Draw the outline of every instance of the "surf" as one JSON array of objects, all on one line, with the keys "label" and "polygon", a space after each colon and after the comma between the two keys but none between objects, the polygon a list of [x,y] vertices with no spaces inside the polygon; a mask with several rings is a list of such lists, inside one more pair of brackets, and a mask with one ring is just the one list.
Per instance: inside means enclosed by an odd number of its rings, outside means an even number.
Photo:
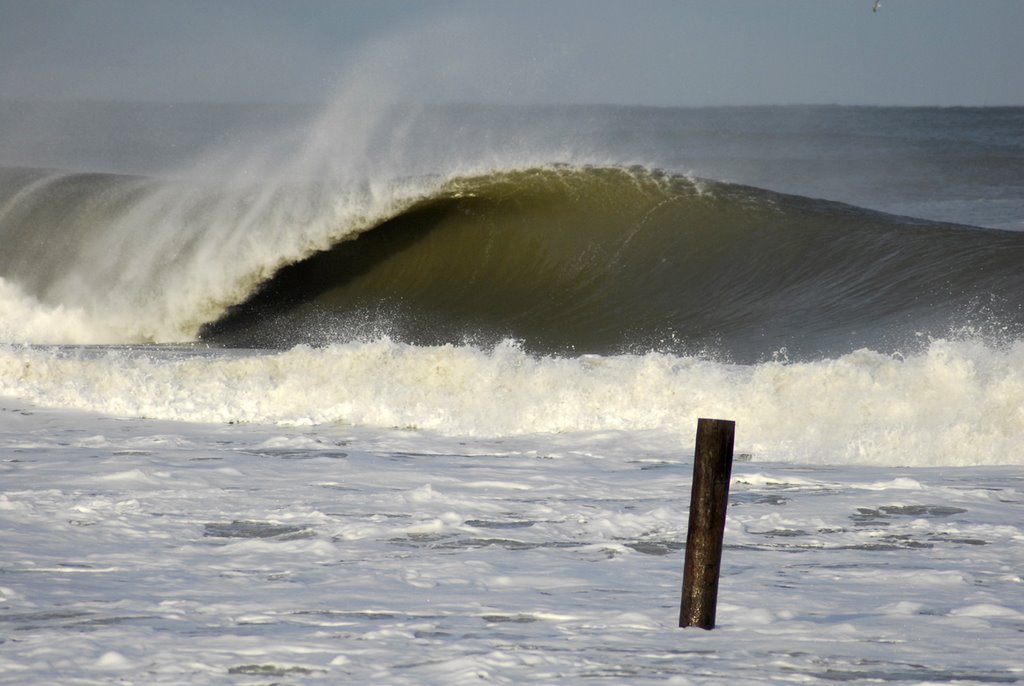
[{"label": "surf", "polygon": [[654,352],[637,355],[534,356],[511,340],[487,350],[467,345],[420,346],[383,339],[276,351],[155,346],[73,347],[0,346],[0,395],[8,408],[28,403],[117,417],[141,417],[182,422],[300,426],[372,427],[404,430],[413,442],[431,436],[494,438],[553,434],[603,436],[618,434],[629,443],[650,439],[690,447],[697,417],[718,416],[734,418],[744,428],[736,451],[759,462],[909,466],[1021,464],[1020,438],[1024,433],[1024,342],[998,348],[976,341],[934,340],[915,355],[889,355],[864,349],[829,359],[801,362],[778,359],[749,366]]}]

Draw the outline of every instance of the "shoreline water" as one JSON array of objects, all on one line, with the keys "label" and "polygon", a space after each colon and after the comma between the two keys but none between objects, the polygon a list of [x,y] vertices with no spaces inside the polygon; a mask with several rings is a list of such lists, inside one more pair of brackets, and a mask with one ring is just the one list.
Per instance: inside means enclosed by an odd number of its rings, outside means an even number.
[{"label": "shoreline water", "polygon": [[5,403],[0,516],[3,520],[1,683],[107,683],[127,679],[156,684],[277,679],[326,684],[344,680],[396,683],[558,683],[589,678],[622,679],[635,683],[768,683],[796,678],[809,683],[864,679],[910,682],[1014,683],[1023,679],[1016,650],[1024,609],[1019,599],[1021,480],[1016,467],[911,468],[736,462],[726,534],[717,628],[711,632],[676,629],[691,448],[644,432],[600,432],[487,440],[355,427],[284,428],[121,419]]}]

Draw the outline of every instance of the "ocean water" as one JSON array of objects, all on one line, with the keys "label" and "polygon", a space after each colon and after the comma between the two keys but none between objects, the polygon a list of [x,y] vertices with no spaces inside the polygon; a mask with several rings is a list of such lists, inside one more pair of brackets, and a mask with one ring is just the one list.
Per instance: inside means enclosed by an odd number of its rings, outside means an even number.
[{"label": "ocean water", "polygon": [[[343,98],[326,108],[106,103],[0,105],[0,683],[760,683],[1022,683],[1024,479],[1024,109],[791,107],[685,109],[610,107],[371,106]],[[738,422],[717,629],[676,629],[696,419],[714,416]]]}]

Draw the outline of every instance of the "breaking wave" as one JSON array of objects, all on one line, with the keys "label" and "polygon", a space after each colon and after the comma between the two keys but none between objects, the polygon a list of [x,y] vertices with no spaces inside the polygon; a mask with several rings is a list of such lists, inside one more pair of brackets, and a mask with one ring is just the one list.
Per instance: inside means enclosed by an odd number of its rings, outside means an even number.
[{"label": "breaking wave", "polygon": [[648,351],[703,352],[738,361],[757,361],[783,350],[795,359],[814,359],[867,347],[881,351],[908,351],[960,330],[985,331],[1008,341],[1021,335],[1024,234],[923,221],[830,202],[634,167],[540,166],[455,176],[406,178],[344,187],[305,183],[277,184],[272,189],[94,174],[73,174],[7,169],[0,174],[0,295],[0,329],[7,340],[35,343],[115,343],[204,341],[218,346],[284,349],[300,343],[319,345],[381,337],[421,345],[470,342],[487,346],[513,338],[528,352],[563,355]]}]

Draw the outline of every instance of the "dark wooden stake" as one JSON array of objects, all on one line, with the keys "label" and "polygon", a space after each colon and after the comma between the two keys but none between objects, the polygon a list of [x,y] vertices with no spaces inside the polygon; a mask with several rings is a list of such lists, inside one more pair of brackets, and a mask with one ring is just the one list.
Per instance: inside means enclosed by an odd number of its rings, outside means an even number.
[{"label": "dark wooden stake", "polygon": [[699,419],[697,428],[693,478],[685,559],[679,627],[694,626],[709,630],[715,625],[718,586],[732,463],[735,426],[735,421],[714,419]]}]

